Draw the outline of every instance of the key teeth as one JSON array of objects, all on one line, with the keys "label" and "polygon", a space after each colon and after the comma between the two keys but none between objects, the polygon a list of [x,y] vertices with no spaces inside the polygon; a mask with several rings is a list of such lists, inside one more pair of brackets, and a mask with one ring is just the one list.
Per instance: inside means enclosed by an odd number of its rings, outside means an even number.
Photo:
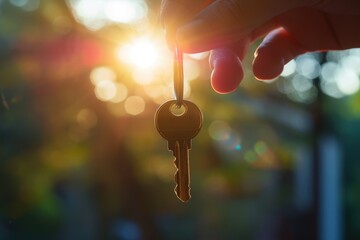
[{"label": "key teeth", "polygon": [[181,200],[182,200],[179,195],[180,195],[178,180],[179,181],[178,177],[179,179],[179,175],[178,160],[176,156],[174,160],[174,166],[175,164],[176,171],[174,175],[174,181],[176,185],[174,189],[174,191],[177,197]]},{"label": "key teeth", "polygon": [[179,182],[178,176],[179,174],[178,165],[178,161],[176,157],[175,156],[174,164],[176,168],[176,171],[174,175],[175,181],[176,187],[175,185],[174,191],[178,199],[185,203],[189,201],[191,197],[190,192],[190,187],[188,188],[188,192],[185,196],[181,196],[178,182]]}]

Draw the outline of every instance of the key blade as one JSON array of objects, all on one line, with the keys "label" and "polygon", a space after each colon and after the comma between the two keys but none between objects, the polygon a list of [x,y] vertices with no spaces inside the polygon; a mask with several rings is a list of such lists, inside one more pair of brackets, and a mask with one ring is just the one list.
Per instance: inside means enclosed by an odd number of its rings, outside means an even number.
[{"label": "key blade", "polygon": [[191,198],[190,191],[190,180],[189,153],[189,141],[182,140],[180,141],[176,141],[175,145],[175,149],[174,153],[175,157],[174,163],[177,169],[176,173],[175,174],[175,178],[176,186],[174,190],[177,196],[181,201],[186,202]]},{"label": "key blade", "polygon": [[173,152],[173,154],[176,158],[176,142],[178,141],[172,140],[168,140],[168,150]]}]

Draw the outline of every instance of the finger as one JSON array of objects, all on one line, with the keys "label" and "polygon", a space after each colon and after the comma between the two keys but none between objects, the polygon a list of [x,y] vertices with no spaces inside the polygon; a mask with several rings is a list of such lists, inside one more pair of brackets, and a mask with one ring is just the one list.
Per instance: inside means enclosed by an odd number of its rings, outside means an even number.
[{"label": "finger", "polygon": [[[310,8],[301,8],[289,12],[278,17],[278,19],[282,24],[283,27],[306,48],[312,51],[325,50],[339,50],[343,49],[356,48],[360,46],[360,34],[356,34],[356,30],[360,23],[360,15],[347,15],[329,14]],[[306,14],[306,18],[302,17]]]},{"label": "finger", "polygon": [[209,60],[210,66],[212,70],[211,79],[211,84],[214,90],[219,93],[223,94],[228,93],[235,91],[238,86],[241,82],[243,78],[244,73],[243,72],[242,62],[246,55],[248,51],[250,44],[258,39],[267,33],[278,27],[277,23],[273,21],[268,22],[259,28],[255,29],[249,36],[239,41],[232,45],[226,47],[222,47],[212,50]]},{"label": "finger", "polygon": [[211,79],[211,83],[212,87],[217,93],[224,94],[229,93],[235,91],[237,87],[240,83],[243,78],[243,72],[242,61],[249,45],[250,40],[243,40],[242,42],[238,42],[236,46],[229,46],[216,49],[212,50],[210,56],[209,60],[210,66],[212,70]]},{"label": "finger", "polygon": [[357,30],[359,25],[360,27],[360,15],[329,15],[329,23],[332,27],[334,35],[338,40],[339,45],[339,49],[359,48],[360,46],[360,34],[354,32]]},{"label": "finger", "polygon": [[183,23],[186,18],[188,20],[190,14],[200,11],[203,8],[210,4],[216,0],[162,0],[160,10],[160,17],[162,25],[166,28],[172,27],[174,26],[178,26],[179,23]]},{"label": "finger", "polygon": [[250,44],[258,39],[267,33],[278,27],[278,24],[274,21],[270,21],[254,30],[250,35],[234,44],[224,47],[222,47],[212,50],[209,60],[210,66],[212,70],[211,79],[211,84],[214,90],[219,93],[224,94],[229,93],[235,91],[238,86],[241,82],[243,78],[244,73],[243,72],[242,62],[246,55],[248,51]]},{"label": "finger", "polygon": [[305,1],[295,0],[291,1],[285,0],[267,1],[269,0],[260,0],[256,1],[252,0],[224,0],[220,1],[216,1],[203,10],[194,18],[178,29],[176,39],[185,51],[190,52],[205,51],[215,47],[231,43],[243,38],[255,29],[286,10],[307,4],[313,0],[303,0]]},{"label": "finger", "polygon": [[189,18],[188,15],[189,11],[187,9],[187,5],[188,5],[187,1],[179,1],[165,0],[161,2],[160,17],[162,26],[166,29],[166,38],[167,42],[171,49],[175,38],[175,31],[179,25],[187,19]]},{"label": "finger", "polygon": [[[339,36],[344,36],[344,34],[338,34],[335,22],[332,17],[337,16],[336,20],[344,19],[344,16],[340,15],[329,15],[315,9],[307,8],[300,8],[289,11],[277,17],[277,21],[284,27],[276,30],[267,35],[263,42],[259,46],[255,54],[255,58],[253,62],[253,69],[255,76],[259,79],[272,79],[278,76],[287,62],[299,55],[306,52],[332,50],[338,50],[343,48],[343,38],[339,38]],[[348,25],[342,25],[342,29]]]},{"label": "finger", "polygon": [[256,51],[255,56],[253,63],[253,71],[256,78],[260,80],[266,80],[273,79],[280,75],[283,69],[284,65],[292,59],[301,54],[307,52],[301,45],[292,38],[286,30],[282,28],[278,28],[267,35]]},{"label": "finger", "polygon": [[[329,15],[323,12],[310,8],[300,8],[289,11],[277,17],[277,19],[283,27],[292,37],[294,39],[306,49],[310,51],[328,50],[339,49],[341,48],[336,32],[333,27]],[[343,17],[340,14],[339,17]],[[342,28],[345,28],[345,24]],[[357,26],[356,24],[352,26]]]},{"label": "finger", "polygon": [[160,13],[160,18],[162,26],[166,29],[166,34],[168,43],[172,45],[174,41],[175,37],[175,32],[179,25],[180,25],[192,17],[203,8],[210,4],[214,0],[164,0],[161,2]]}]

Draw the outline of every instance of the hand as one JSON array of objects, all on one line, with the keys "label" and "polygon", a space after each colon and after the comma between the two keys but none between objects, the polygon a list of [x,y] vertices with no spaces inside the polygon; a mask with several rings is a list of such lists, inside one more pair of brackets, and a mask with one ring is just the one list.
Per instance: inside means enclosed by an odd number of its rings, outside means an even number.
[{"label": "hand", "polygon": [[276,78],[282,71],[285,64],[297,56],[306,52],[332,50],[337,50],[360,47],[360,34],[358,28],[360,24],[360,1],[356,0],[233,0],[221,0],[212,2],[208,0],[163,0],[161,14],[163,24],[167,32],[167,39],[171,45],[175,38],[177,43],[181,46],[184,52],[191,53],[211,50],[210,65],[213,70],[211,80],[214,90],[220,93],[227,93],[235,90],[243,77],[243,70],[241,64],[249,48],[250,44],[264,36],[265,37],[254,54],[253,71],[256,78],[264,80]]}]

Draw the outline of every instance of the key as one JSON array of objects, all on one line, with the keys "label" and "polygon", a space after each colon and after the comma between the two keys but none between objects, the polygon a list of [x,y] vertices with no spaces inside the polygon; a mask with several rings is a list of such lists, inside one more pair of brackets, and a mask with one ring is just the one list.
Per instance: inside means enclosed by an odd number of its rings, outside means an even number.
[{"label": "key", "polygon": [[172,151],[175,158],[174,163],[177,169],[175,177],[176,186],[174,190],[177,196],[181,201],[186,202],[190,199],[190,179],[189,156],[189,151],[191,147],[191,141],[200,131],[202,124],[202,114],[199,108],[193,103],[184,99],[181,107],[176,106],[177,102],[175,99],[170,101],[166,102],[160,106],[155,115],[155,124],[160,135],[168,141],[168,149]]}]

